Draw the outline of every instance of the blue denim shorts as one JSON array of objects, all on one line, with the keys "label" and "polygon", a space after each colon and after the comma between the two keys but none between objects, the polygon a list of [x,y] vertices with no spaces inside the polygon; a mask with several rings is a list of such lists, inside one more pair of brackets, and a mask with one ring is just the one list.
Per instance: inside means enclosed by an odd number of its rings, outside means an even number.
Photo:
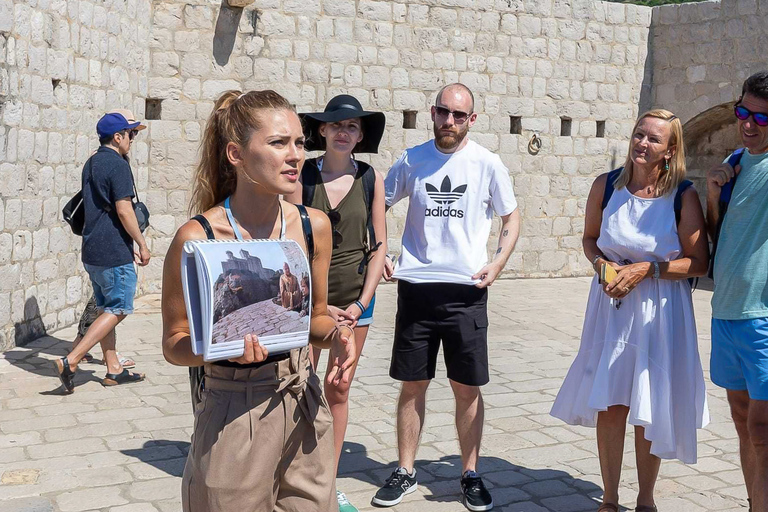
[{"label": "blue denim shorts", "polygon": [[752,400],[768,400],[768,318],[761,318],[741,320],[722,320],[713,318],[711,326],[712,347],[710,365],[711,380],[718,386],[732,390],[746,390]]},{"label": "blue denim shorts", "polygon": [[125,315],[133,313],[134,308],[133,303],[137,282],[137,275],[133,263],[113,267],[104,267],[84,264],[86,270],[90,276],[97,308],[106,312],[118,315]]},{"label": "blue denim shorts", "polygon": [[370,303],[365,311],[361,315],[358,319],[357,326],[361,327],[371,325],[373,321],[373,317],[375,302],[375,293],[372,298]]}]

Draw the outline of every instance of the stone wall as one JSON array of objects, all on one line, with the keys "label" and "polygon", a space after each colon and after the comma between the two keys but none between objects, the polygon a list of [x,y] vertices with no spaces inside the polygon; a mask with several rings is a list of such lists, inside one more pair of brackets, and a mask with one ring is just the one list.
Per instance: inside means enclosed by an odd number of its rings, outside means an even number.
[{"label": "stone wall", "polygon": [[[98,144],[94,125],[103,112],[110,108],[127,107],[143,113],[149,66],[150,0],[105,1],[99,0],[0,0],[0,349],[25,342],[43,332],[75,323],[90,292],[90,284],[80,262],[80,241],[61,220],[60,209],[80,187],[81,166]],[[147,190],[147,143],[138,140],[132,152],[139,190]]]},{"label": "stone wall", "polygon": [[[186,218],[186,194],[203,125],[217,96],[226,89],[276,89],[303,111],[322,109],[335,94],[353,93],[365,107],[385,111],[389,123],[379,154],[370,160],[384,174],[404,148],[426,141],[432,135],[428,109],[439,86],[461,80],[475,92],[478,118],[471,137],[501,155],[512,174],[524,218],[522,237],[505,273],[511,276],[581,275],[588,267],[582,255],[580,236],[586,197],[594,175],[624,159],[627,137],[643,94],[650,94],[646,64],[651,9],[630,5],[574,0],[501,1],[451,0],[398,3],[363,0],[258,0],[244,10],[234,9],[204,0],[155,1],[151,71],[148,96],[162,101],[162,120],[150,122],[150,193],[152,211],[164,216],[160,230],[169,236]],[[398,205],[389,221],[389,244],[397,251],[406,205]],[[539,133],[544,143],[538,155],[530,155],[527,148],[533,133]],[[415,129],[403,129],[403,111],[418,111]],[[510,134],[510,116],[521,116],[521,134]],[[561,117],[572,119],[571,136],[561,136]],[[596,121],[605,121],[604,138],[596,137]]]},{"label": "stone wall", "polygon": [[654,9],[652,34],[653,48],[653,103],[672,109],[685,122],[697,115],[720,104],[737,100],[743,82],[751,73],[768,68],[768,58],[765,49],[768,39],[768,0],[724,0],[663,6]]},{"label": "stone wall", "polygon": [[700,194],[704,193],[706,171],[715,164],[723,161],[729,152],[741,145],[731,107],[740,95],[743,81],[754,72],[768,69],[768,56],[765,49],[768,44],[768,0],[725,0],[664,6],[654,9],[652,35],[653,57],[653,103],[675,112],[686,125],[686,145],[689,174],[693,177]]},{"label": "stone wall", "polygon": [[[471,137],[501,155],[513,178],[524,220],[521,240],[504,274],[508,276],[569,276],[589,271],[581,249],[583,211],[593,176],[623,161],[629,132],[640,107],[651,101],[651,61],[648,54],[651,8],[586,0],[419,0],[399,3],[367,0],[259,0],[242,10],[216,0],[21,0],[0,0],[0,103],[2,110],[0,133],[0,274],[0,347],[23,341],[36,331],[73,324],[90,289],[79,262],[79,239],[70,235],[60,219],[60,206],[78,189],[81,165],[96,146],[94,122],[108,108],[129,107],[142,117],[147,103],[156,117],[135,142],[131,157],[139,188],[153,215],[148,237],[154,258],[142,272],[141,291],[159,292],[163,258],[174,231],[188,218],[189,186],[203,127],[216,97],[224,90],[273,88],[285,95],[301,111],[321,109],[330,97],[343,92],[355,95],[367,108],[385,111],[389,123],[379,154],[369,159],[382,174],[405,148],[431,138],[428,109],[439,86],[459,80],[474,89],[479,117]],[[406,205],[398,205],[388,220],[390,246],[397,252]],[[534,133],[542,138],[541,152],[532,155],[527,146]],[[403,128],[405,110],[417,112],[414,129]],[[513,134],[511,116],[519,117],[520,134]],[[561,136],[563,117],[570,122],[570,135]]]}]

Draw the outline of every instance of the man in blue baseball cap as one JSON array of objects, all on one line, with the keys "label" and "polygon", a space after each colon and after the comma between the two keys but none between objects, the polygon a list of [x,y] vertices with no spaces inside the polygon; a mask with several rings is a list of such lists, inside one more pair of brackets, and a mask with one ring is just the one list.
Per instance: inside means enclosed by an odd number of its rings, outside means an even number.
[{"label": "man in blue baseball cap", "polygon": [[[130,166],[125,158],[140,127],[141,122],[130,122],[120,113],[107,113],[98,122],[96,128],[101,146],[84,165],[82,177],[82,192],[85,217],[82,248],[82,261],[90,277],[99,314],[77,346],[67,355],[54,362],[65,393],[74,392],[74,378],[78,364],[92,347],[100,342],[108,372],[102,382],[106,386],[141,381],[145,375],[130,372],[121,365],[115,350],[115,327],[129,314],[133,313],[133,301],[137,280],[134,262],[141,266],[149,264],[150,254],[134,211],[132,199],[135,195],[135,187]],[[134,252],[134,241],[139,249]]]}]

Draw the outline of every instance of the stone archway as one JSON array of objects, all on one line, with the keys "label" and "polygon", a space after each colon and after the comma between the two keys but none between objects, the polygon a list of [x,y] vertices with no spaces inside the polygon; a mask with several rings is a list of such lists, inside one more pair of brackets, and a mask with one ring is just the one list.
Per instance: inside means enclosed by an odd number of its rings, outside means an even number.
[{"label": "stone archway", "polygon": [[709,109],[695,116],[684,125],[684,136],[688,179],[693,181],[702,200],[706,193],[706,174],[709,169],[718,163],[722,162],[731,152],[741,145],[740,139],[736,126],[737,121],[733,113],[734,102],[727,102]]}]

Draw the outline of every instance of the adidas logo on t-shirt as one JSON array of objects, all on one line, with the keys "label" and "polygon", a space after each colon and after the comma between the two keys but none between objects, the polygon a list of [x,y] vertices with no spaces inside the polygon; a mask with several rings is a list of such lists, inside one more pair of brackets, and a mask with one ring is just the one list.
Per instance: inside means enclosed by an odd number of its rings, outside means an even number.
[{"label": "adidas logo on t-shirt", "polygon": [[425,186],[428,196],[439,205],[446,205],[446,207],[428,208],[425,211],[425,216],[430,217],[449,217],[464,218],[464,210],[453,209],[448,206],[461,198],[465,192],[467,188],[466,184],[458,186],[454,189],[451,188],[451,183],[450,179],[447,175],[442,182],[439,190],[433,185],[426,183]]}]

